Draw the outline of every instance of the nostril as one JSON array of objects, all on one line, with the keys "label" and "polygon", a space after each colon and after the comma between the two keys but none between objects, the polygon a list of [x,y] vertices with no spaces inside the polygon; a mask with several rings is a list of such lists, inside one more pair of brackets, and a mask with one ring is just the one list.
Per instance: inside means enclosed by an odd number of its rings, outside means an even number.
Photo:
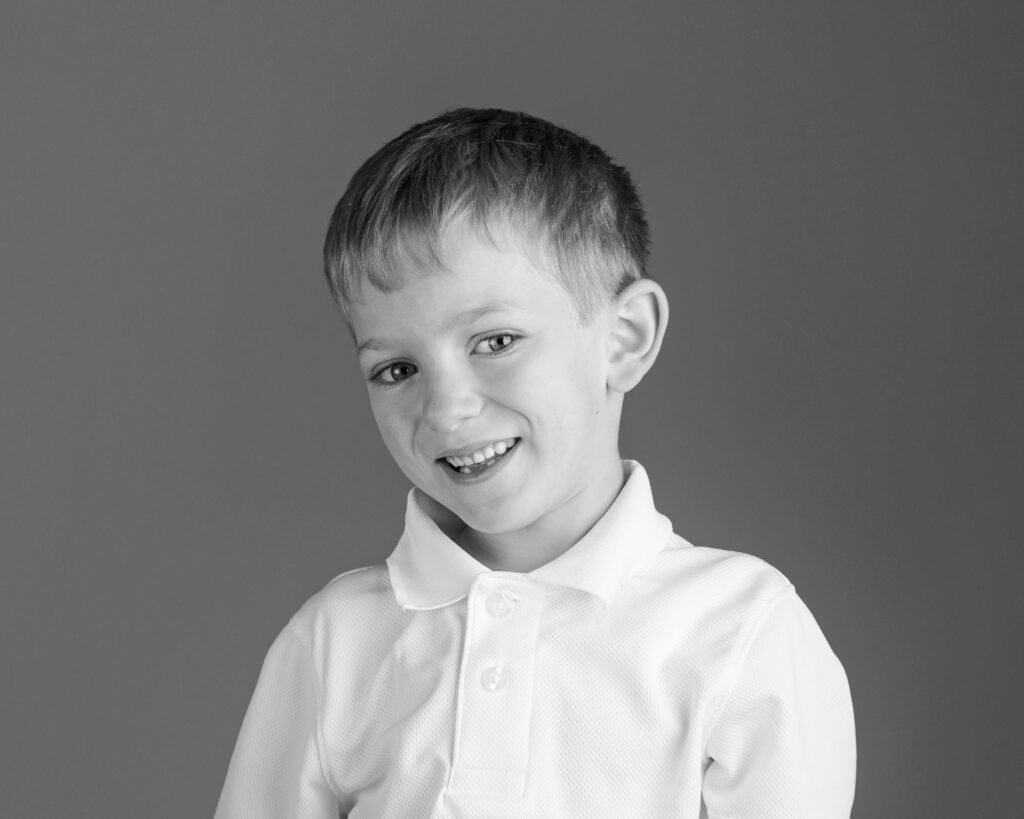
[{"label": "nostril", "polygon": [[422,416],[425,423],[434,430],[448,434],[454,432],[463,421],[476,417],[482,409],[483,401],[471,372],[450,363],[423,368],[423,384],[425,388],[423,395]]}]

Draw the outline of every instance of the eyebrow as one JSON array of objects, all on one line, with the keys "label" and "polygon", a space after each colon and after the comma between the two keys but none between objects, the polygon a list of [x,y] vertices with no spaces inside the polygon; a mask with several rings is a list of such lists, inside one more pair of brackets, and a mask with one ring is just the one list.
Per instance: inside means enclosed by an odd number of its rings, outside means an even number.
[{"label": "eyebrow", "polygon": [[[515,311],[522,309],[506,302],[496,301],[490,301],[477,306],[461,311],[450,318],[443,325],[443,330],[450,330],[469,325],[488,315],[498,312]],[[361,355],[365,352],[372,351],[380,351],[388,348],[394,344],[390,339],[370,338],[358,345],[357,355]]]}]

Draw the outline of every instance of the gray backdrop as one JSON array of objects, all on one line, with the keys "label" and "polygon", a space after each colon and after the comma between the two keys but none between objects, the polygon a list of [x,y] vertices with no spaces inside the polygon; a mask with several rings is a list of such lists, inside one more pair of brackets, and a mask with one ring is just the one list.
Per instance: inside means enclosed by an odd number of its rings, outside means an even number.
[{"label": "gray backdrop", "polygon": [[0,816],[209,817],[265,649],[299,603],[340,571],[385,558],[399,533],[405,484],[376,437],[346,332],[319,273],[319,250],[329,212],[357,163],[408,124],[460,104],[523,108],[590,135],[633,170],[649,208],[655,242],[653,273],[667,288],[674,312],[661,361],[627,403],[623,452],[648,466],[660,506],[691,541],[759,554],[793,579],[847,668],[856,705],[860,758],[856,817],[1009,816],[1021,807],[1021,475],[1020,278],[1024,256],[1022,16],[1016,3],[653,2],[630,10],[613,2],[413,3],[5,3],[0,14],[0,255],[0,635],[3,641]]}]

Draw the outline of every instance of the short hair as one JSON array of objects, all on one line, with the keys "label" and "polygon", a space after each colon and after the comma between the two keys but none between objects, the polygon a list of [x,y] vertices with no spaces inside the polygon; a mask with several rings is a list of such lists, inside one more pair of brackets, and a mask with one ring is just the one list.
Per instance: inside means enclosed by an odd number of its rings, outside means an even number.
[{"label": "short hair", "polygon": [[403,285],[400,261],[428,268],[445,269],[442,246],[448,228],[461,219],[493,242],[495,227],[513,227],[518,237],[531,239],[551,264],[556,277],[576,303],[581,321],[588,322],[597,306],[646,274],[650,230],[635,186],[627,170],[613,161],[604,150],[577,134],[528,114],[495,109],[458,108],[413,126],[381,148],[357,170],[333,212],[324,244],[324,270],[333,296],[347,316],[350,303],[358,300],[364,281],[387,293]]}]

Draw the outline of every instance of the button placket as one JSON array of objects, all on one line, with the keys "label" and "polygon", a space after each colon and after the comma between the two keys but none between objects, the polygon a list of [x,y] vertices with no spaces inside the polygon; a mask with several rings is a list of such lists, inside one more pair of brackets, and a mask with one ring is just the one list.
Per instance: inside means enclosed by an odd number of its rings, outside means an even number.
[{"label": "button placket", "polygon": [[461,681],[461,704],[451,787],[457,791],[501,795],[505,798],[517,798],[525,784],[532,705],[533,671],[537,632],[544,596],[543,586],[519,576],[495,573],[478,579],[468,598],[467,640]]}]

